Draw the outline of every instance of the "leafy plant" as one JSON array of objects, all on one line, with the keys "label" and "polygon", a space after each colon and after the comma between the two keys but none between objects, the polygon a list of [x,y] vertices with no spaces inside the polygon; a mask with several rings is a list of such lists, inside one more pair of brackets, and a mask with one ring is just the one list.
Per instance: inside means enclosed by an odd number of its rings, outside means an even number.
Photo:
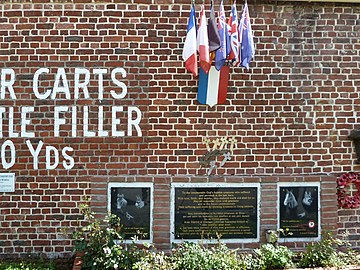
[{"label": "leafy plant", "polygon": [[292,231],[291,233],[288,228],[284,229],[281,228],[277,230],[267,230],[266,233],[267,242],[274,245],[277,244],[279,239],[281,235],[284,236],[288,236],[292,235]]},{"label": "leafy plant", "polygon": [[177,247],[173,252],[173,259],[176,266],[175,270],[181,270],[185,269],[190,270],[196,270],[200,269],[205,270],[216,270],[220,269],[225,270],[236,270],[247,269],[240,264],[240,260],[236,250],[229,250],[225,244],[219,243],[213,247],[207,248],[203,245],[199,243],[193,243],[185,242],[177,246]]},{"label": "leafy plant", "polygon": [[88,224],[73,233],[73,239],[75,239],[75,252],[84,253],[82,269],[100,270],[111,269],[131,269],[133,264],[143,256],[143,251],[137,247],[134,241],[128,245],[124,245],[121,231],[122,227],[120,223],[120,218],[115,215],[109,214],[104,220],[100,221],[95,218],[93,213],[90,210],[88,203],[80,205],[81,212],[84,216]]},{"label": "leafy plant", "polygon": [[137,262],[133,265],[133,269],[136,270],[168,270],[175,269],[176,265],[169,256],[168,256],[163,252],[156,253],[156,252],[151,251],[147,251],[143,257]]},{"label": "leafy plant", "polygon": [[259,261],[259,265],[260,269],[283,269],[291,266],[292,264],[292,259],[294,255],[293,253],[288,247],[284,246],[277,245],[271,244],[267,243],[269,244],[263,244],[259,249],[255,249],[255,253],[257,256]]},{"label": "leafy plant", "polygon": [[0,270],[54,270],[56,269],[55,264],[53,261],[44,261],[40,259],[36,262],[29,261],[17,262],[0,262]]},{"label": "leafy plant", "polygon": [[337,267],[341,266],[346,265],[346,263],[340,254],[343,252],[337,252],[337,247],[347,245],[347,241],[341,239],[335,238],[329,233],[325,233],[322,239],[318,242],[314,242],[308,245],[306,251],[301,254],[301,258],[299,262],[299,267]]},{"label": "leafy plant", "polygon": [[259,270],[263,269],[263,264],[259,257],[252,255],[254,254],[245,253],[247,254],[242,254],[238,256],[240,256],[239,263],[239,268],[242,270]]}]

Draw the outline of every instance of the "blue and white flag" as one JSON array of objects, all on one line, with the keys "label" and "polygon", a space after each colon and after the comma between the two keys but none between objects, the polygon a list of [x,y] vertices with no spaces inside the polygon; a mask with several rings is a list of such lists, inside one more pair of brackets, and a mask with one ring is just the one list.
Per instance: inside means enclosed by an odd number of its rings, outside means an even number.
[{"label": "blue and white flag", "polygon": [[218,30],[220,37],[220,48],[216,51],[215,62],[215,69],[220,70],[224,65],[230,52],[230,48],[229,33],[228,26],[226,22],[225,12],[223,4],[223,1],[221,1],[219,14],[218,25]]},{"label": "blue and white flag", "polygon": [[255,54],[255,48],[253,39],[253,35],[250,20],[249,11],[247,3],[247,1],[244,5],[242,14],[239,25],[239,32],[241,47],[241,60],[240,65],[248,69],[251,61],[253,58]]}]

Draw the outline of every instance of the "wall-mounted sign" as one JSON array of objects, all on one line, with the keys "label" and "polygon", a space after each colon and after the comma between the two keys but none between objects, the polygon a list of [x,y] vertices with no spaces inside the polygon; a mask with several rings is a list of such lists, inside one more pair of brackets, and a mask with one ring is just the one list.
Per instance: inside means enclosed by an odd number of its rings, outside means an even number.
[{"label": "wall-mounted sign", "polygon": [[184,240],[209,239],[217,239],[219,235],[224,242],[253,242],[258,241],[259,235],[259,185],[255,184],[250,184],[242,185],[236,184],[232,185],[227,183],[217,184],[179,184],[175,183],[172,187],[171,229],[173,242]]},{"label": "wall-mounted sign", "polygon": [[135,236],[141,241],[152,241],[152,211],[153,207],[152,198],[152,192],[153,188],[151,183],[111,183],[109,186],[109,209],[113,215],[114,214],[120,217],[121,224],[123,225],[123,229],[125,240],[129,240]]},{"label": "wall-mounted sign", "polygon": [[[50,122],[48,129],[53,138],[65,137],[108,137],[143,136],[140,124],[142,117],[142,113],[138,107],[134,106],[113,105],[107,102],[100,102],[105,99],[122,101],[128,93],[127,87],[123,80],[127,75],[125,69],[120,67],[114,68],[110,71],[106,68],[97,69],[75,68],[73,75],[69,68],[56,67],[56,74],[52,73],[54,69],[42,67],[36,70],[32,80],[32,94],[34,103],[44,100],[48,101],[47,108],[51,113]],[[42,128],[30,128],[41,110],[41,106],[0,106],[0,138],[10,138],[0,144],[0,169],[9,170],[15,165],[18,150],[12,138],[28,138],[25,142],[30,159],[34,170],[43,169],[51,170],[62,167],[68,171],[75,166],[74,148],[70,146],[64,146],[61,150],[53,145],[47,145],[43,140],[29,140],[33,138],[41,138]],[[19,98],[16,89],[22,82],[15,82],[18,77],[13,68],[2,68],[0,72],[0,100],[9,99],[13,101]],[[83,105],[85,100],[98,100],[101,105]],[[97,84],[97,93],[89,92],[90,81]],[[39,158],[45,153],[45,164],[39,162]],[[59,98],[63,101],[61,106],[56,105]],[[8,124],[1,120],[8,119]],[[15,128],[17,124],[21,128]],[[92,76],[97,79],[91,80]],[[109,90],[108,84],[112,86]],[[107,80],[105,74],[109,76]]]},{"label": "wall-mounted sign", "polygon": [[0,192],[15,192],[15,174],[13,173],[0,173]]},{"label": "wall-mounted sign", "polygon": [[306,241],[310,238],[312,239],[320,237],[320,195],[320,183],[306,183],[284,183],[278,184],[279,204],[279,228],[284,229],[288,229],[291,235],[281,236],[284,238],[294,238]]}]

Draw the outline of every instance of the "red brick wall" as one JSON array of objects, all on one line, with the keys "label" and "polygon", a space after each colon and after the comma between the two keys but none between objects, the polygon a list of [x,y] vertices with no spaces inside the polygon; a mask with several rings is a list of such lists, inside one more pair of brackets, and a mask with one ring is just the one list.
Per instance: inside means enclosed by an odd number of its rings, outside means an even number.
[{"label": "red brick wall", "polygon": [[[129,4],[107,2],[97,3],[4,3],[0,5],[0,69],[9,68],[14,70],[16,77],[13,87],[17,100],[11,99],[8,90],[0,105],[7,109],[3,116],[3,136],[0,140],[1,145],[7,140],[12,141],[16,150],[16,163],[7,170],[0,165],[0,172],[12,172],[16,174],[16,192],[0,194],[0,256],[45,252],[49,255],[63,255],[71,251],[70,241],[61,234],[61,228],[75,226],[79,217],[79,203],[85,194],[92,194],[94,209],[100,213],[106,210],[105,196],[108,181],[154,181],[155,195],[154,222],[158,229],[154,236],[156,244],[165,249],[169,247],[169,214],[164,207],[169,201],[169,183],[173,181],[238,181],[262,182],[263,198],[272,194],[274,185],[278,181],[321,181],[323,218],[323,225],[333,229],[336,216],[335,177],[344,172],[359,171],[359,166],[354,164],[355,155],[351,141],[346,137],[352,129],[359,128],[360,43],[359,4],[258,2],[250,5],[256,48],[256,56],[249,71],[239,68],[232,69],[227,103],[210,108],[196,102],[197,80],[183,68],[181,55],[191,1],[154,0],[131,0]],[[216,177],[205,177],[206,169],[199,166],[199,159],[205,152],[203,137],[214,139],[225,136],[234,136],[238,141],[232,160],[215,172]],[[39,100],[33,93],[33,76],[37,69],[50,68],[48,75],[40,77],[39,92],[43,93],[54,86],[57,69],[64,67],[71,92],[70,100],[62,92],[53,99]],[[84,137],[83,121],[85,105],[89,108],[89,131],[98,130],[98,110],[101,105],[104,109],[104,130],[111,132],[111,108],[122,105],[125,112],[116,114],[121,123],[116,129],[125,132],[125,136]],[[27,132],[34,132],[34,138],[9,138],[8,108],[13,106],[15,131],[20,133],[20,109],[34,106],[34,112],[27,115],[31,122],[27,127]],[[77,137],[71,135],[71,113],[65,113],[66,123],[56,138],[54,131],[54,109],[60,106],[77,107]],[[74,100],[75,68],[85,68],[90,72],[89,97],[85,99],[81,90],[79,99]],[[345,211],[339,212],[340,228],[350,229],[355,244],[359,246],[357,210]],[[115,68],[123,68],[127,73],[126,78],[116,77],[127,86],[128,94],[118,101],[110,95],[110,90],[120,91],[111,79],[110,72]],[[127,109],[132,106],[142,111],[141,130],[143,135],[139,138],[134,128],[130,137],[127,131]],[[46,146],[52,146],[60,151],[57,169],[46,169]],[[34,168],[27,140],[35,147],[41,142],[45,143],[39,154],[38,169]],[[106,69],[103,100],[98,99],[99,79],[93,73],[94,69]],[[71,146],[74,152],[68,152],[74,159],[74,167],[69,170],[64,169],[62,150]],[[262,223],[262,228],[276,226],[275,212]],[[262,212],[273,207],[264,201]]]},{"label": "red brick wall", "polygon": [[358,208],[356,209],[343,209],[338,211],[339,220],[338,225],[339,229],[338,232],[341,233],[349,233],[348,237],[353,248],[359,249],[360,245],[360,223],[359,216],[360,212]]}]

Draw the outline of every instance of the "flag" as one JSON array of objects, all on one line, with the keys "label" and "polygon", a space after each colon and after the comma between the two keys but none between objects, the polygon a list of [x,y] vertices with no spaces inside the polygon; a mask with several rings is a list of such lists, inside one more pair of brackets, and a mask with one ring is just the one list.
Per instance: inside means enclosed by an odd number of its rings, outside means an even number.
[{"label": "flag", "polygon": [[228,83],[229,79],[229,74],[230,66],[225,66],[219,71],[214,67],[216,66],[211,66],[210,70],[207,75],[203,70],[200,69],[199,75],[198,96],[198,100],[200,104],[207,104],[212,107],[217,104],[221,104],[225,103],[227,94]]},{"label": "flag", "polygon": [[253,39],[253,35],[251,26],[249,12],[247,2],[245,2],[239,26],[239,33],[241,45],[241,66],[242,66],[248,69],[251,61],[255,54],[255,48]]},{"label": "flag", "polygon": [[204,7],[202,4],[200,18],[200,22],[198,31],[197,42],[199,54],[200,62],[200,66],[206,74],[210,71],[211,64],[209,52],[209,42],[207,29],[205,12]]},{"label": "flag", "polygon": [[208,24],[207,29],[208,27],[209,48],[210,53],[219,49],[221,44],[220,41],[220,37],[217,26],[216,21],[215,15],[213,7],[213,1],[211,1],[211,3],[210,16],[208,20]]},{"label": "flag", "polygon": [[216,69],[219,70],[223,67],[226,61],[228,55],[230,51],[230,44],[229,40],[228,27],[226,23],[225,12],[223,4],[223,1],[221,1],[220,8],[218,23],[218,30],[220,38],[220,48],[216,51],[215,64]]},{"label": "flag", "polygon": [[182,57],[185,62],[185,66],[188,71],[192,72],[194,76],[198,76],[197,54],[196,27],[196,21],[195,10],[194,5],[192,5],[190,13],[190,15],[187,28],[187,33],[182,54]]},{"label": "flag", "polygon": [[238,25],[239,25],[236,5],[236,1],[234,1],[228,23],[230,28],[230,37],[231,51],[229,57],[230,61],[232,62],[233,66],[237,66],[239,64],[240,60],[240,45],[239,36]]}]

